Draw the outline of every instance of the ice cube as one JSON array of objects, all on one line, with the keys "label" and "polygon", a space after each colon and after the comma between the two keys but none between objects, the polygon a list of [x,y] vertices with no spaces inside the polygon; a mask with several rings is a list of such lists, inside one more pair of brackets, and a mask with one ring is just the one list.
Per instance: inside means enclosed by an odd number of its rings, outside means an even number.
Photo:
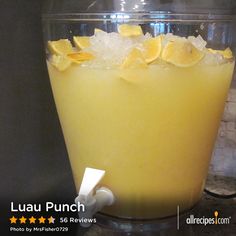
[{"label": "ice cube", "polygon": [[198,37],[190,36],[187,38],[192,44],[194,46],[199,50],[201,51],[204,50],[207,44],[207,43],[201,36],[201,35],[196,36]]}]

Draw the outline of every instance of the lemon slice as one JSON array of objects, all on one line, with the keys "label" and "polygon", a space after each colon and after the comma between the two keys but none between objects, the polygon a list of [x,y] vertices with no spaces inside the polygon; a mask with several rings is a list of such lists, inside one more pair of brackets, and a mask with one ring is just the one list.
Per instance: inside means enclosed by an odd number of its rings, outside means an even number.
[{"label": "lemon slice", "polygon": [[230,48],[229,47],[227,48],[223,51],[223,55],[226,59],[230,59],[233,58],[233,54]]},{"label": "lemon slice", "polygon": [[160,36],[157,37],[145,40],[143,43],[144,53],[143,51],[143,56],[146,62],[149,63],[150,63],[155,60],[160,56],[162,44],[162,37]]},{"label": "lemon slice", "polygon": [[48,41],[48,47],[49,51],[53,54],[60,55],[65,55],[69,53],[72,53],[73,52],[73,48],[70,41],[67,39],[59,39],[61,40],[53,41]]},{"label": "lemon slice", "polygon": [[72,53],[67,55],[68,58],[72,60],[72,61],[77,63],[79,64],[85,61],[91,60],[95,58],[94,57],[91,53],[85,52],[80,52],[76,53]]},{"label": "lemon slice", "polygon": [[204,54],[203,52],[194,47],[191,43],[186,40],[178,39],[180,40],[169,41],[164,48],[162,54],[162,58],[163,60],[173,64],[180,67],[189,67],[194,65],[200,61],[203,58]]},{"label": "lemon slice", "polygon": [[64,71],[71,65],[72,61],[65,56],[61,55],[55,55],[54,53],[50,59],[51,64],[56,67],[59,71]]},{"label": "lemon slice", "polygon": [[119,34],[125,37],[138,36],[142,35],[143,33],[141,27],[138,25],[133,25],[123,24],[118,26],[118,30]]},{"label": "lemon slice", "polygon": [[208,47],[208,51],[214,54],[218,54],[217,53],[223,56],[224,58],[229,59],[233,58],[233,54],[230,48],[229,47],[224,50],[216,50],[209,48]]},{"label": "lemon slice", "polygon": [[134,47],[128,55],[123,62],[121,66],[123,68],[146,68],[147,66],[147,65],[141,51],[139,49],[135,48]]},{"label": "lemon slice", "polygon": [[101,33],[101,32],[106,33],[106,32],[100,29],[96,28],[94,30],[94,34]]},{"label": "lemon slice", "polygon": [[86,48],[90,46],[90,37],[84,36],[74,36],[73,39],[74,43],[77,48],[81,50],[82,49]]}]

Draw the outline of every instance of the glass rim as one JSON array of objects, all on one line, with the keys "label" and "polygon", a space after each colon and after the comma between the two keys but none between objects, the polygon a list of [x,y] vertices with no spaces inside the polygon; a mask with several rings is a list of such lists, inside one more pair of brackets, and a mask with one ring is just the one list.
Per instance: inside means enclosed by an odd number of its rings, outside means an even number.
[{"label": "glass rim", "polygon": [[46,13],[42,14],[42,20],[57,21],[111,21],[115,22],[130,21],[144,21],[151,22],[149,21],[166,22],[177,21],[182,22],[180,21],[191,22],[230,22],[234,20],[236,16],[235,15],[227,14],[205,13],[175,13],[163,11],[155,11],[151,12],[140,12],[136,13],[132,12],[115,12],[93,13],[88,13],[82,12],[84,13]]}]

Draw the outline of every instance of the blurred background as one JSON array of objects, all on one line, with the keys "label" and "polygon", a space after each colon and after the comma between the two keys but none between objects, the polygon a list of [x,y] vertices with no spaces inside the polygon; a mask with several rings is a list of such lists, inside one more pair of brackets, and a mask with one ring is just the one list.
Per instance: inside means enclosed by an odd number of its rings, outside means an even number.
[{"label": "blurred background", "polygon": [[[51,200],[72,201],[75,193],[71,171],[59,122],[56,112],[48,77],[44,55],[43,40],[41,28],[41,9],[43,1],[37,0],[0,0],[0,43],[1,47],[0,56],[0,161],[0,180],[1,186],[0,190],[1,212],[9,212],[9,202],[13,200],[27,202],[35,202],[45,200]],[[228,176],[236,177],[236,83],[233,82],[229,95],[210,169],[210,172]],[[207,12],[211,10],[232,14],[235,10],[235,0],[196,0],[192,1],[182,0],[159,0],[163,5],[163,9],[170,9],[174,11],[185,11],[189,12],[201,10]],[[236,45],[235,40],[232,48]]]}]

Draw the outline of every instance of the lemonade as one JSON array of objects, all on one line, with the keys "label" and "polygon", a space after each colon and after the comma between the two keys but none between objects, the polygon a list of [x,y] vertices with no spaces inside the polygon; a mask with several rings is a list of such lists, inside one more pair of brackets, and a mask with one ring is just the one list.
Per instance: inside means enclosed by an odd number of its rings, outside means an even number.
[{"label": "lemonade", "polygon": [[[229,86],[231,81],[234,65],[229,49],[222,51],[207,49],[204,41],[200,38],[191,37],[187,39],[168,34],[155,37],[148,35],[143,35],[139,28],[122,26],[118,29],[118,33],[108,33],[97,30],[94,36],[86,39],[74,38],[77,49],[68,47],[68,41],[63,40],[58,43],[49,42],[49,47],[52,55],[47,64],[54,96],[72,168],[77,192],[79,189],[85,168],[89,167],[106,170],[106,174],[100,185],[110,188],[116,197],[114,205],[104,208],[102,212],[118,217],[140,219],[160,218],[176,214],[176,209],[179,204],[181,211],[191,208],[200,198],[204,185],[210,159]],[[109,50],[114,39],[121,40],[116,42],[120,46],[119,50]],[[101,48],[101,39],[104,43]]]}]

